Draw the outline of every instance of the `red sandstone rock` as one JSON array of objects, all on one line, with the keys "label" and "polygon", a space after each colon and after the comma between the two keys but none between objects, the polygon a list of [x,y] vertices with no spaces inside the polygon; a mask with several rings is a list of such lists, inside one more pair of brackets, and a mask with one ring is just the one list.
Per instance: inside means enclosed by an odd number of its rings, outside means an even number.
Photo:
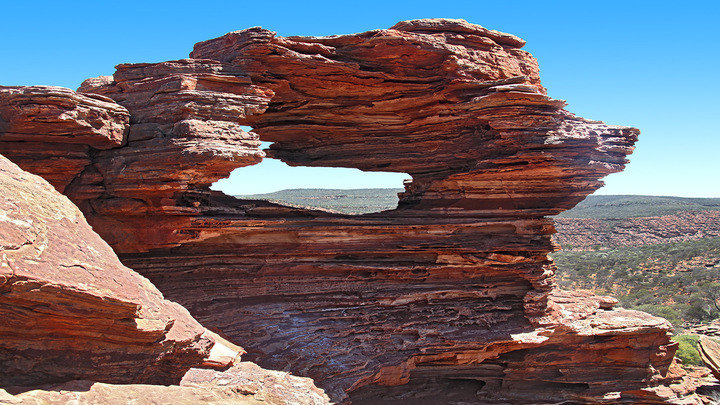
[{"label": "red sandstone rock", "polygon": [[714,376],[720,381],[720,343],[702,335],[697,345],[703,362],[711,371]]},{"label": "red sandstone rock", "polygon": [[113,78],[92,79],[85,82],[79,91],[105,94],[129,109],[131,114],[128,144],[121,148],[96,153],[92,169],[84,171],[77,186],[67,194],[83,209],[96,213],[90,221],[112,245],[145,249],[154,241],[163,246],[187,239],[189,234],[175,220],[195,213],[198,202],[179,194],[189,189],[205,189],[237,167],[259,163],[265,154],[259,150],[260,142],[255,134],[240,129],[250,115],[262,113],[273,94],[270,90],[252,85],[249,78],[237,67],[208,60],[181,60],[154,64],[119,65]]},{"label": "red sandstone rock", "polygon": [[28,141],[56,143],[84,144],[100,149],[107,149],[122,145],[127,127],[129,115],[127,110],[106,97],[95,95],[83,95],[61,87],[45,86],[13,87],[0,86],[0,119],[3,141]]},{"label": "red sandstone rock", "polygon": [[88,152],[90,148],[105,149],[121,146],[127,133],[129,115],[126,109],[103,96],[78,94],[68,89],[48,86],[10,87],[0,86],[0,153],[9,157],[24,169],[42,176],[62,193],[67,186],[91,161]]},{"label": "red sandstone rock", "polygon": [[[555,290],[551,260],[553,224],[545,217],[571,207],[603,184],[599,178],[622,169],[639,131],[575,117],[562,109],[564,102],[548,98],[540,82],[536,60],[521,48],[524,40],[457,20],[420,20],[398,23],[393,29],[330,37],[280,37],[262,28],[251,28],[197,44],[189,60],[121,66],[113,77],[87,80],[78,91],[103,94],[128,109],[131,114],[128,145],[92,154],[92,162],[66,192],[84,211],[96,230],[117,250],[123,262],[150,278],[167,296],[183,304],[199,320],[241,344],[260,365],[314,378],[335,400],[377,404],[403,401],[509,403],[662,403],[684,394],[660,389],[674,381],[668,373],[676,345],[669,340],[670,324],[640,312],[613,308],[612,299]],[[274,142],[267,153],[292,165],[355,167],[359,169],[406,172],[413,176],[396,210],[353,216],[292,208],[259,201],[239,200],[206,190],[208,185],[237,167],[260,161],[259,139]],[[256,135],[243,133],[237,125],[253,125]]]},{"label": "red sandstone rock", "polygon": [[223,372],[204,369],[190,369],[179,386],[166,386],[133,384],[117,385],[87,381],[75,381],[20,393],[13,396],[0,388],[0,404],[33,404],[43,403],[64,404],[68,403],[93,405],[100,404],[154,403],[161,404],[266,404],[289,405],[320,405],[329,403],[327,396],[322,391],[315,387],[310,379],[292,376],[284,372],[265,370],[252,363],[242,362]]},{"label": "red sandstone rock", "polygon": [[528,217],[554,214],[571,207],[602,185],[598,178],[622,169],[638,133],[637,129],[607,125],[579,118],[562,110],[563,101],[548,98],[540,82],[536,60],[520,48],[525,42],[507,34],[496,33],[460,20],[419,20],[399,23],[392,29],[329,37],[276,37],[273,32],[255,27],[196,44],[190,57],[214,59],[244,68],[255,84],[269,87],[276,93],[266,113],[250,117],[254,129],[264,141],[274,141],[269,154],[291,165],[355,167],[364,170],[398,171],[410,173],[414,179],[401,199],[401,207],[419,209],[440,215]]},{"label": "red sandstone rock", "polygon": [[72,203],[39,177],[24,172],[0,155],[0,288],[0,380],[3,386],[38,384],[88,378],[100,381],[123,383],[132,382],[168,383],[179,380],[190,367],[201,364],[208,355],[214,339],[203,336],[205,329],[181,306],[163,299],[162,294],[145,278],[122,265],[108,245],[89,227],[80,211]]}]

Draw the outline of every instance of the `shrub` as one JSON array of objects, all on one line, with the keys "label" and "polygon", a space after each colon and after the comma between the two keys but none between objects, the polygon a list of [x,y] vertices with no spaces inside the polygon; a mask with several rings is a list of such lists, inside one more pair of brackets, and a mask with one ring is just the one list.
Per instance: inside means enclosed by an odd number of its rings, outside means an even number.
[{"label": "shrub", "polygon": [[688,366],[702,366],[703,364],[697,347],[699,336],[695,335],[678,335],[671,338],[675,341],[679,343],[679,346],[675,356],[682,361],[683,365]]},{"label": "shrub", "polygon": [[676,328],[686,322],[706,322],[720,317],[720,274],[717,267],[707,267],[696,263],[713,263],[720,258],[720,237],[709,237],[695,240],[634,246],[618,246],[596,251],[556,251],[552,256],[556,264],[559,283],[563,288],[587,288],[599,294],[615,295],[623,307],[642,310],[668,319]]}]

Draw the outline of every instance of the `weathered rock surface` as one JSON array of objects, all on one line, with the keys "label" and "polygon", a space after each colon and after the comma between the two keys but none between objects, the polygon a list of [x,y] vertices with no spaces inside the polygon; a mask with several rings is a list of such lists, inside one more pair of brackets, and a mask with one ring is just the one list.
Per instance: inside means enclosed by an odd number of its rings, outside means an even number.
[{"label": "weathered rock surface", "polygon": [[708,323],[703,323],[693,327],[686,329],[686,334],[692,334],[703,335],[711,337],[720,338],[720,319],[716,319]]},{"label": "weathered rock surface", "polygon": [[11,395],[0,388],[0,404],[36,404],[40,403],[63,404],[107,404],[118,405],[131,403],[142,404],[266,404],[289,405],[318,405],[330,403],[327,396],[313,384],[311,379],[292,376],[284,372],[265,370],[252,363],[242,362],[223,372],[204,369],[190,369],[179,385],[173,386],[146,385],[136,384],[115,385],[90,381],[74,381]]},{"label": "weathered rock surface", "polygon": [[23,169],[42,176],[60,191],[64,192],[69,183],[92,162],[88,155],[90,149],[107,149],[123,145],[128,128],[129,115],[126,109],[107,98],[97,95],[82,95],[65,88],[48,86],[8,87],[0,86],[0,154],[10,158]]},{"label": "weathered rock surface", "polygon": [[154,64],[119,65],[114,77],[87,80],[80,89],[109,96],[132,111],[127,145],[122,148],[97,152],[92,169],[85,170],[75,188],[67,193],[85,212],[94,212],[90,223],[118,250],[146,249],[154,243],[164,246],[177,241],[187,240],[192,231],[183,231],[181,225],[186,215],[194,215],[199,201],[179,194],[183,190],[206,189],[214,182],[226,176],[233,168],[259,163],[264,156],[257,135],[241,130],[248,116],[264,111],[273,92],[267,89],[252,85],[249,78],[237,67],[208,60],[181,60]]},{"label": "weathered rock surface", "polygon": [[714,376],[720,381],[720,343],[708,337],[702,336],[698,342],[698,348],[703,362],[711,371]]},{"label": "weathered rock surface", "polygon": [[459,20],[417,20],[397,24],[393,29],[330,37],[276,37],[273,32],[257,28],[230,33],[220,38],[196,44],[190,57],[214,59],[241,67],[251,76],[253,83],[271,88],[276,93],[267,112],[249,118],[262,140],[274,141],[269,154],[292,165],[356,167],[360,169],[406,172],[414,177],[401,199],[401,207],[439,211],[440,215],[534,217],[556,213],[573,206],[601,185],[598,178],[622,169],[638,133],[637,129],[607,125],[578,118],[561,109],[565,102],[548,98],[540,82],[536,59],[520,48],[525,42],[511,35],[494,32]]},{"label": "weathered rock surface", "polygon": [[[92,161],[65,192],[84,210],[91,225],[113,246],[123,262],[151,279],[166,296],[183,304],[202,324],[220,330],[248,351],[247,358],[267,367],[313,378],[336,401],[359,403],[426,401],[433,403],[663,403],[684,394],[660,388],[675,381],[668,373],[676,346],[669,338],[669,323],[636,311],[613,309],[614,300],[582,293],[556,291],[551,260],[553,223],[545,217],[570,208],[601,185],[600,177],[622,170],[639,131],[578,118],[562,109],[564,102],[549,98],[540,84],[536,60],[522,49],[522,39],[457,20],[416,20],[361,34],[326,37],[279,37],[262,27],[239,31],[196,45],[190,59],[156,64],[120,65],[114,76],[87,80],[78,91],[105,95],[130,111],[128,144],[117,148],[89,153]],[[240,166],[257,163],[262,157],[258,140],[274,142],[266,153],[291,165],[356,167],[360,169],[405,172],[413,175],[395,210],[355,216],[292,208],[261,201],[239,200],[208,190],[208,185]],[[254,131],[246,134],[238,125],[253,125]]]},{"label": "weathered rock surface", "polygon": [[87,224],[81,212],[72,203],[39,177],[23,171],[0,155],[0,294],[0,379],[2,386],[29,385],[91,378],[97,381],[124,383],[130,382],[167,383],[178,382],[190,367],[200,365],[209,354],[214,340],[204,335],[205,330],[181,305],[165,300],[160,292],[145,278],[122,265],[112,250]]}]

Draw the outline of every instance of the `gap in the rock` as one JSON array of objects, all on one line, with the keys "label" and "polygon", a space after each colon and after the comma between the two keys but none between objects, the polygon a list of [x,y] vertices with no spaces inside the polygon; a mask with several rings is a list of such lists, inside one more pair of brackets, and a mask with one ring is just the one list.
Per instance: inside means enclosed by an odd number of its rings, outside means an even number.
[{"label": "gap in the rock", "polygon": [[[368,172],[352,168],[324,167],[292,167],[277,159],[264,158],[262,162],[256,165],[243,167],[234,170],[229,177],[218,181],[210,188],[239,198],[265,200],[287,205],[323,209],[346,214],[360,214],[376,212],[397,208],[398,202],[397,193],[404,190],[404,182],[411,179],[410,174],[391,172]],[[272,142],[262,142],[261,149],[267,149]],[[245,127],[245,131],[250,131],[251,127]]]}]

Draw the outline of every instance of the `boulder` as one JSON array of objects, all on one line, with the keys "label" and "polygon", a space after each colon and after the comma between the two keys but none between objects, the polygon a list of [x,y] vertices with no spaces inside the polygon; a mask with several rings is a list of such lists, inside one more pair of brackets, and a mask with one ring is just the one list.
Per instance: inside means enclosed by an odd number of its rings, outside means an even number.
[{"label": "boulder", "polygon": [[122,265],[113,251],[91,228],[78,208],[40,177],[24,171],[0,155],[0,288],[0,365],[0,380],[3,386],[27,386],[81,379],[118,383],[178,383],[189,368],[201,364],[210,354],[215,340],[203,334],[206,330],[180,305],[166,300],[148,279]]}]

